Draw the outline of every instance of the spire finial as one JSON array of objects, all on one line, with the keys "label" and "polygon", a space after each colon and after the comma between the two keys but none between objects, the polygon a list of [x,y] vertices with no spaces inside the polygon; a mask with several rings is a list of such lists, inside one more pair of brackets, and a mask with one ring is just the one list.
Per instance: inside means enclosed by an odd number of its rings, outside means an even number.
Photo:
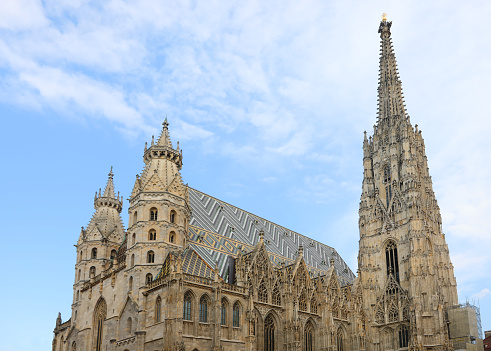
[{"label": "spire finial", "polygon": [[259,241],[262,242],[264,241],[264,231],[261,229],[259,232]]},{"label": "spire finial", "polygon": [[388,14],[384,13],[382,15],[382,21],[385,21],[383,22],[387,21],[387,15]]},{"label": "spire finial", "polygon": [[114,175],[113,172],[113,166],[110,167],[110,173],[109,171],[108,177],[112,179]]},{"label": "spire finial", "polygon": [[164,121],[162,124],[164,128],[164,129],[168,129],[169,124],[167,118],[167,114]]}]

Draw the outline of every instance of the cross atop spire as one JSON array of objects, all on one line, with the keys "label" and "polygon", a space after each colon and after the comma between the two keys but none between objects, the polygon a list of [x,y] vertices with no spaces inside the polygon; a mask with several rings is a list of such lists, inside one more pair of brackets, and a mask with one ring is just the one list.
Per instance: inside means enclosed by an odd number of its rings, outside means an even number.
[{"label": "cross atop spire", "polygon": [[378,31],[381,39],[380,62],[379,74],[378,97],[378,123],[387,123],[391,125],[398,120],[406,117],[402,88],[402,84],[398,73],[397,64],[391,40],[391,30],[392,22],[387,20],[387,15],[383,14]]}]

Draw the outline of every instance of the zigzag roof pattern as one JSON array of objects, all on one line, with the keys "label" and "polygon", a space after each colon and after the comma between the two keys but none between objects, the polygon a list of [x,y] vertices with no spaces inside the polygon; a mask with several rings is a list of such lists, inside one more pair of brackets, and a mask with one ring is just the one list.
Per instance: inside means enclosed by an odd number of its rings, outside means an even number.
[{"label": "zigzag roof pattern", "polygon": [[330,260],[334,259],[334,267],[342,285],[354,283],[355,275],[334,248],[314,240],[206,194],[193,188],[189,187],[189,198],[192,214],[189,229],[190,246],[213,268],[217,263],[221,277],[227,276],[229,256],[236,257],[240,251],[244,254],[252,251],[259,240],[259,231],[264,230],[264,239],[271,261],[278,265],[283,264],[288,265],[294,263],[300,244],[304,245],[303,257],[311,273],[325,275],[330,267]]}]

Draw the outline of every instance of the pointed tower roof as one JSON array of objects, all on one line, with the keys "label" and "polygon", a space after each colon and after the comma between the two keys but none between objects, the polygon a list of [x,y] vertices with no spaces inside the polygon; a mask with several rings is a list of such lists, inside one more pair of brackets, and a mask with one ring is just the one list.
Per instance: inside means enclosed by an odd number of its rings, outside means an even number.
[{"label": "pointed tower roof", "polygon": [[378,123],[384,122],[392,125],[395,121],[406,117],[402,88],[402,84],[398,72],[397,64],[391,38],[391,28],[392,22],[387,20],[385,13],[379,26],[378,33],[380,33],[381,42],[379,75],[378,96]]},{"label": "pointed tower roof", "polygon": [[144,154],[143,158],[146,166],[139,177],[138,175],[132,192],[130,202],[140,191],[149,192],[169,192],[181,197],[187,197],[185,187],[179,172],[182,167],[182,150],[179,149],[179,142],[177,142],[177,147],[174,148],[170,139],[169,130],[169,124],[166,118],[162,124],[163,128],[156,144],[153,135],[150,148],[145,144]]},{"label": "pointed tower roof", "polygon": [[99,240],[103,238],[111,238],[111,240],[118,242],[122,242],[125,232],[122,220],[120,215],[122,208],[123,197],[115,194],[113,178],[112,166],[108,176],[108,180],[103,194],[101,196],[101,190],[95,194],[94,203],[95,212],[88,225],[86,230],[83,230],[86,239],[91,240]]},{"label": "pointed tower roof", "polygon": [[159,137],[159,139],[157,143],[157,146],[165,146],[171,148],[173,147],[170,138],[168,128],[169,124],[167,120],[167,115],[163,123],[162,124],[163,128]]}]

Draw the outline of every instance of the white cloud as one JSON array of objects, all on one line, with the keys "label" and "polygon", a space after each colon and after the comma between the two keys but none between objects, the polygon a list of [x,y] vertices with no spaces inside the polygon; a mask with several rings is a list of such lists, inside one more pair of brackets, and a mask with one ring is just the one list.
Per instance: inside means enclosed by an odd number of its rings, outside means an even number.
[{"label": "white cloud", "polygon": [[14,0],[10,1],[0,1],[0,28],[4,28],[13,31],[38,29],[47,25],[48,21],[46,20],[41,2],[37,0]]},{"label": "white cloud", "polygon": [[479,299],[481,299],[489,295],[491,295],[491,290],[487,288],[484,288],[479,292],[472,295],[472,298]]}]

